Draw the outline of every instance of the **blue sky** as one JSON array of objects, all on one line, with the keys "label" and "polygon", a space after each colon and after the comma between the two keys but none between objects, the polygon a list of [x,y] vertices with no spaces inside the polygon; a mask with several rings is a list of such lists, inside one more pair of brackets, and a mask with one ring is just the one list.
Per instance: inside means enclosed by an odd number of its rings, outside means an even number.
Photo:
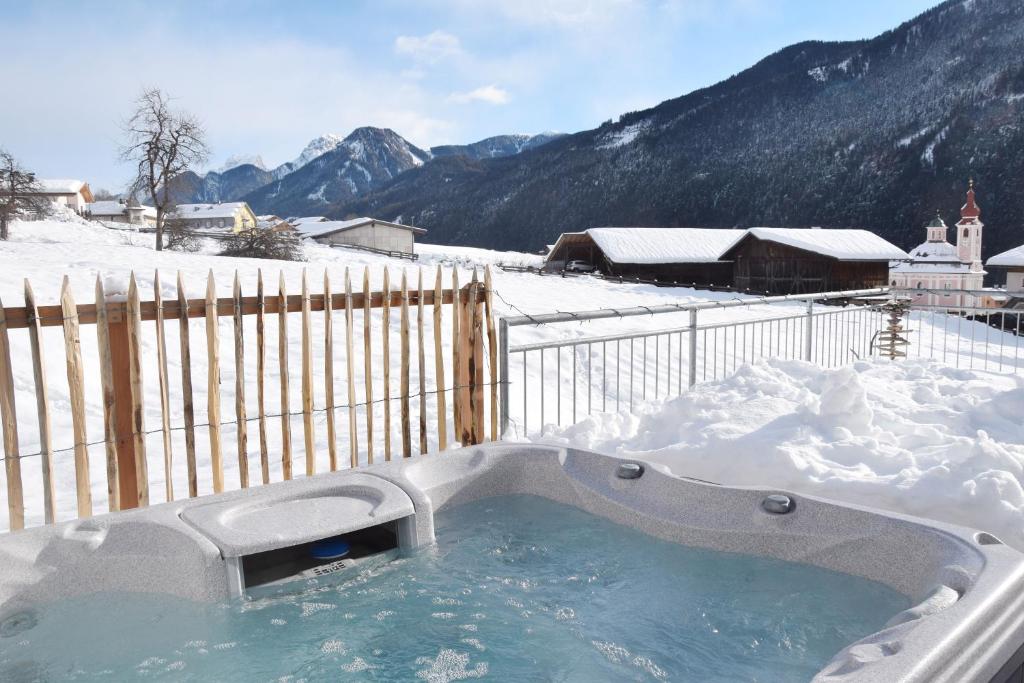
[{"label": "blue sky", "polygon": [[936,0],[517,0],[319,1],[87,2],[0,2],[0,45],[4,45],[5,91],[19,93],[14,102],[0,107],[0,143],[27,165],[46,177],[79,177],[98,187],[121,190],[131,172],[117,160],[121,123],[142,86],[158,85],[177,98],[177,104],[199,116],[206,123],[214,167],[235,154],[260,154],[269,166],[293,159],[311,137],[330,132],[345,134],[359,125],[388,126],[419,146],[472,141],[500,133],[581,130],[726,78],[784,46],[806,39],[847,40],[872,37],[936,5]]}]

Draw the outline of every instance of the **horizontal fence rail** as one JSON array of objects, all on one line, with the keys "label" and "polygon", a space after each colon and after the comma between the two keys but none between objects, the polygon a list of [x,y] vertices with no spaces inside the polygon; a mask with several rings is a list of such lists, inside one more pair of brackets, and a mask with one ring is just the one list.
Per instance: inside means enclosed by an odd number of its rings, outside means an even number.
[{"label": "horizontal fence rail", "polygon": [[[499,321],[502,429],[523,436],[543,435],[548,427],[570,425],[596,412],[632,410],[638,402],[676,397],[698,383],[724,379],[743,364],[768,359],[799,359],[831,368],[887,352],[879,348],[890,318],[885,304],[902,294],[885,288],[793,296],[750,297],[686,304],[505,317]],[[1024,373],[1024,359],[1020,359],[1023,311],[1004,309],[945,309],[914,307],[906,313],[900,333],[910,341],[907,356],[945,362],[955,367]],[[670,326],[643,323],[641,329],[609,334],[591,330],[603,321],[663,316],[684,315],[689,323]],[[511,328],[551,329],[546,339],[518,344],[510,342]],[[709,312],[743,308],[757,313],[747,319],[705,320]]]},{"label": "horizontal fence rail", "polygon": [[460,288],[457,270],[446,275],[438,266],[433,283],[424,283],[422,270],[411,283],[404,271],[397,283],[385,267],[382,287],[373,290],[368,267],[354,284],[350,273],[324,273],[315,293],[303,271],[299,292],[290,294],[283,274],[272,284],[258,271],[254,295],[245,296],[236,272],[230,297],[218,297],[213,272],[207,277],[205,298],[188,298],[181,273],[174,288],[163,288],[158,272],[151,281],[153,297],[143,301],[140,283],[133,274],[124,293],[112,294],[98,278],[90,303],[77,304],[65,277],[60,304],[39,306],[27,281],[24,306],[0,306],[0,418],[2,422],[7,523],[12,531],[31,523],[90,516],[102,506],[111,511],[259,484],[421,453],[453,443],[471,444],[498,437],[497,345],[489,269]]}]

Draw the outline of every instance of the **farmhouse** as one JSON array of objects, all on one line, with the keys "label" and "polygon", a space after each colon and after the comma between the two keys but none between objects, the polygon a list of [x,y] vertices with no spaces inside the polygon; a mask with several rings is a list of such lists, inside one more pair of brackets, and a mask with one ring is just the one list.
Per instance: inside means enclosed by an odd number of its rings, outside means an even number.
[{"label": "farmhouse", "polygon": [[1024,244],[1015,248],[991,257],[986,263],[987,266],[1002,268],[1007,270],[1006,287],[1008,292],[1020,293],[1024,291]]},{"label": "farmhouse", "polygon": [[668,282],[694,283],[701,286],[714,285],[730,285],[732,280],[732,264],[722,260],[723,253],[746,234],[743,230],[687,228],[599,227],[576,233],[563,233],[547,255],[546,268],[550,270],[562,270],[569,261],[580,260],[592,265],[602,274]]},{"label": "farmhouse", "polygon": [[86,205],[85,215],[95,220],[122,223],[152,227],[156,225],[156,209],[152,207],[141,205],[136,199],[132,198],[128,200],[114,200],[93,202]]},{"label": "farmhouse", "polygon": [[58,204],[65,206],[79,214],[83,214],[88,203],[93,202],[93,197],[89,185],[85,182],[73,179],[39,179],[37,182],[40,189],[37,194],[46,198]]},{"label": "farmhouse", "polygon": [[759,227],[748,229],[743,237],[725,251],[721,259],[733,262],[733,283],[736,288],[775,294],[794,294],[880,287],[887,285],[890,261],[908,259],[908,254],[872,232],[856,229],[804,229]]},{"label": "farmhouse", "polygon": [[322,221],[301,223],[296,227],[301,234],[323,244],[362,247],[376,250],[398,252],[410,254],[414,252],[415,236],[425,234],[425,229],[400,224],[367,217],[341,221]]},{"label": "farmhouse", "polygon": [[257,218],[246,202],[228,202],[211,204],[180,204],[175,208],[171,218],[179,223],[188,230],[213,230],[235,232],[239,232],[244,229],[257,227]]}]

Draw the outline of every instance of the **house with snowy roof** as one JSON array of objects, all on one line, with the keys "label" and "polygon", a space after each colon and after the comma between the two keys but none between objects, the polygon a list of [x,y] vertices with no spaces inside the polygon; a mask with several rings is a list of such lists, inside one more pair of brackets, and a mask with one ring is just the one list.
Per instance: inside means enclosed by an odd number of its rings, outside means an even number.
[{"label": "house with snowy roof", "polygon": [[296,227],[300,234],[319,243],[331,245],[361,247],[380,251],[397,252],[408,254],[414,253],[415,236],[426,234],[425,229],[368,217],[362,217],[348,220],[338,221],[329,220],[298,223]]},{"label": "house with snowy roof", "polygon": [[294,232],[295,228],[287,220],[276,215],[269,214],[267,215],[261,215],[257,216],[257,228],[269,230],[275,232]]},{"label": "house with snowy roof", "polygon": [[926,226],[926,241],[911,250],[909,259],[891,264],[889,282],[892,287],[918,291],[911,293],[915,304],[956,308],[978,306],[985,297],[969,295],[963,290],[982,290],[985,273],[981,258],[983,224],[980,220],[980,208],[977,204],[972,180],[969,184],[965,203],[961,209],[961,219],[956,225],[956,246],[947,241],[947,226],[939,214]]},{"label": "house with snowy roof", "polygon": [[860,229],[793,228],[754,227],[746,230],[744,235],[723,253],[722,260],[731,261],[733,268],[733,286],[738,289],[775,294],[796,294],[884,287],[887,283],[890,261],[909,258],[904,251],[872,232]]},{"label": "house with snowy roof", "polygon": [[210,204],[181,204],[177,205],[171,215],[171,219],[177,222],[187,230],[200,231],[237,232],[257,226],[257,217],[246,202],[226,202]]},{"label": "house with snowy roof", "polygon": [[1006,290],[1011,293],[1021,293],[1024,297],[1024,244],[1017,247],[993,256],[986,262],[987,266],[1006,270]]},{"label": "house with snowy roof", "polygon": [[549,250],[545,264],[546,270],[561,271],[569,261],[584,261],[606,275],[691,284],[699,286],[719,285],[727,286],[732,283],[732,264],[721,259],[724,252],[746,233],[742,230],[697,228],[621,227],[596,227],[581,232],[563,233]]},{"label": "house with snowy roof", "polygon": [[73,179],[38,179],[37,183],[39,187],[37,194],[80,214],[84,213],[88,204],[94,201],[89,185],[84,181]]},{"label": "house with snowy roof", "polygon": [[150,227],[155,227],[157,214],[156,208],[140,204],[134,197],[127,200],[105,200],[93,202],[86,205],[84,215],[94,220],[129,224]]}]

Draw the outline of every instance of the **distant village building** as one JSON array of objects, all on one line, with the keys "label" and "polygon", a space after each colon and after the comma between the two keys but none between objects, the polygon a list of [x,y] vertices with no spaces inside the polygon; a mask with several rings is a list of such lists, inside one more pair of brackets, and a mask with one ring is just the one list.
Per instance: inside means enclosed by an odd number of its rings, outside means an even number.
[{"label": "distant village building", "polygon": [[1006,269],[1007,274],[1005,286],[1007,291],[1011,293],[1024,293],[1024,245],[1023,245],[991,257],[987,262],[988,266]]},{"label": "distant village building", "polygon": [[742,230],[686,228],[599,227],[576,233],[563,233],[555,244],[550,247],[545,264],[546,269],[560,271],[571,261],[583,261],[605,275],[692,284],[700,286],[716,285],[729,286],[732,282],[732,263],[721,260],[722,254],[746,233]]},{"label": "distant village building", "polygon": [[887,282],[890,261],[908,258],[906,253],[874,233],[861,229],[773,228],[752,228],[722,255],[722,260],[733,262],[733,284],[737,289],[774,294],[797,294],[884,287]]},{"label": "distant village building", "polygon": [[302,235],[322,244],[354,246],[384,251],[391,251],[412,254],[414,250],[415,236],[427,233],[424,229],[367,217],[363,217],[344,221],[314,221],[298,223],[297,229]]},{"label": "distant village building", "polygon": [[324,216],[310,216],[306,217],[289,217],[287,220],[291,225],[297,229],[306,224],[313,223],[327,222],[331,220]]},{"label": "distant village building", "polygon": [[149,227],[156,226],[156,208],[143,205],[133,198],[127,200],[108,200],[94,202],[87,204],[85,212],[86,216],[95,220],[130,224]]},{"label": "distant village building", "polygon": [[180,223],[185,229],[194,231],[211,230],[237,232],[257,226],[257,218],[246,202],[227,202],[211,204],[178,204],[169,218]]},{"label": "distant village building", "polygon": [[939,214],[926,226],[927,240],[912,250],[908,261],[892,264],[889,284],[894,287],[922,291],[913,295],[913,303],[953,308],[983,305],[982,297],[968,294],[958,290],[982,290],[985,273],[981,258],[983,224],[980,220],[980,209],[976,203],[972,180],[969,185],[966,202],[961,209],[961,219],[956,225],[956,247],[947,241],[947,227]]},{"label": "distant village building", "polygon": [[276,232],[291,232],[295,231],[295,227],[290,224],[287,220],[275,215],[259,215],[257,218],[257,227],[261,229],[267,229]]},{"label": "distant village building", "polygon": [[40,179],[36,181],[40,188],[38,194],[60,205],[65,206],[79,214],[83,214],[88,204],[95,201],[88,184],[80,180],[70,179]]}]

